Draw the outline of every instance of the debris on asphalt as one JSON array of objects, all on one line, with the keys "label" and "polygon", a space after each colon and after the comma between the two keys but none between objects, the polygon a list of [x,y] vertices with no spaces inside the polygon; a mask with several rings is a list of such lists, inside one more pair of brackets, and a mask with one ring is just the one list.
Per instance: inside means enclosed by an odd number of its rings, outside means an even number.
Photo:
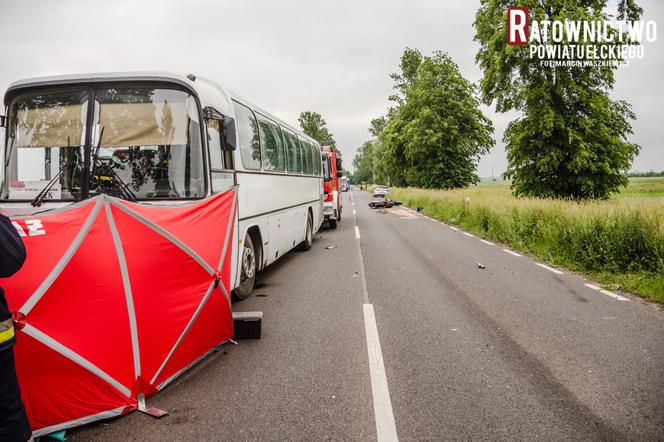
[{"label": "debris on asphalt", "polygon": [[486,266],[479,262],[475,262],[477,265],[479,269],[486,269]]},{"label": "debris on asphalt", "polygon": [[329,250],[337,247],[337,245],[332,245],[325,247],[325,249]]},{"label": "debris on asphalt", "polygon": [[392,200],[387,198],[383,196],[378,196],[374,195],[367,205],[371,208],[392,208],[393,206],[402,205],[402,202]]}]

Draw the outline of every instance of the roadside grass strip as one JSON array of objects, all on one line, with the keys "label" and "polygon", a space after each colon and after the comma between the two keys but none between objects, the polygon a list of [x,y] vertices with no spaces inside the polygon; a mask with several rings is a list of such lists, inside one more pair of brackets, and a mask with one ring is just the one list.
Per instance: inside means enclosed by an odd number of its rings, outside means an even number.
[{"label": "roadside grass strip", "polygon": [[547,270],[556,274],[564,274],[564,272],[546,265],[541,263],[536,263],[536,265]]},{"label": "roadside grass strip", "polygon": [[600,287],[593,284],[583,284],[587,287],[600,292],[601,293],[607,296],[611,297],[620,301],[629,301],[629,299],[627,298],[607,290],[603,289]]}]

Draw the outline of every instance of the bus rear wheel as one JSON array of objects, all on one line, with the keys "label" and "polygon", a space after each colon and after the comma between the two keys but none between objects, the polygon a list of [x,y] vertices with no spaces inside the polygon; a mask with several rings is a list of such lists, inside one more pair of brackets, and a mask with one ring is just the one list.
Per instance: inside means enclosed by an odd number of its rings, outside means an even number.
[{"label": "bus rear wheel", "polygon": [[254,286],[256,278],[256,271],[257,267],[255,250],[251,236],[247,233],[244,240],[244,244],[241,262],[241,272],[240,283],[233,293],[236,299],[241,300],[245,299],[250,296]]},{"label": "bus rear wheel", "polygon": [[313,222],[310,212],[307,216],[307,222],[305,234],[305,238],[303,242],[299,244],[298,249],[303,251],[307,251],[311,249],[313,242]]}]

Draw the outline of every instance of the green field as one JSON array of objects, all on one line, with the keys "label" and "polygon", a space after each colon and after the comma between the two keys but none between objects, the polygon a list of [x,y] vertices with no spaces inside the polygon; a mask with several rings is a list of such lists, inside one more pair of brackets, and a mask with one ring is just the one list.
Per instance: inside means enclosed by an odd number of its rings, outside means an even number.
[{"label": "green field", "polygon": [[485,238],[505,243],[516,249],[533,254],[543,261],[588,274],[610,289],[627,291],[664,304],[664,178],[632,178],[628,187],[619,194],[606,201],[577,202],[513,197],[506,182],[485,182],[465,189],[453,190],[428,190],[408,188],[391,188],[390,197],[412,207],[421,207],[423,213],[460,226]]}]

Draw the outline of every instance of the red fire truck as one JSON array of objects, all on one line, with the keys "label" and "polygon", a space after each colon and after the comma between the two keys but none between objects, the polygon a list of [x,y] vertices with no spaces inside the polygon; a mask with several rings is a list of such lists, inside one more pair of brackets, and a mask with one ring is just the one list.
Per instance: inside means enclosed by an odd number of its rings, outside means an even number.
[{"label": "red fire truck", "polygon": [[322,154],[324,185],[324,204],[323,209],[324,219],[332,229],[336,229],[337,223],[341,220],[342,206],[342,198],[340,194],[340,186],[339,179],[342,175],[342,165],[341,160],[333,150],[328,146],[321,147]]}]

